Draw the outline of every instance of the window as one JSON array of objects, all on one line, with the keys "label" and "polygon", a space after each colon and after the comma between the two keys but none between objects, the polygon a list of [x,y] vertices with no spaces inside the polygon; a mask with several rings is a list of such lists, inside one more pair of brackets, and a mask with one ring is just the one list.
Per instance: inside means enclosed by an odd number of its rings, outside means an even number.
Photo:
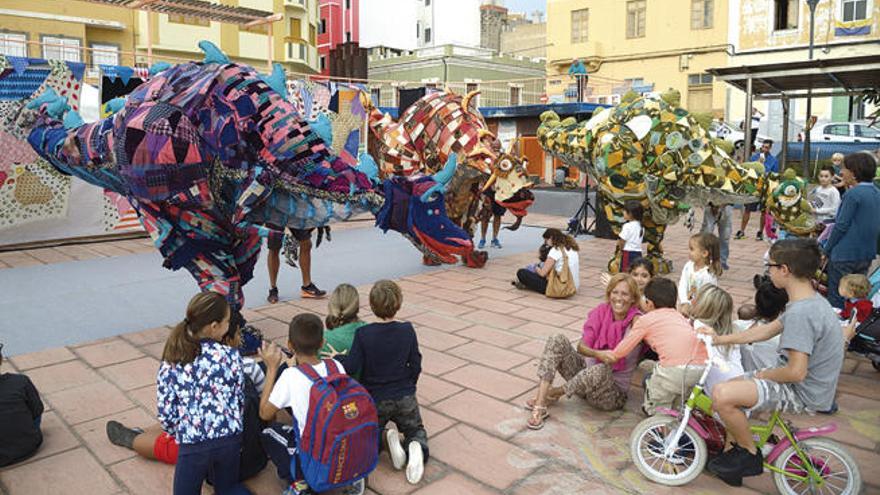
[{"label": "window", "polygon": [[119,47],[115,45],[92,44],[91,48],[93,49],[91,53],[92,65],[96,66],[101,65],[110,65],[114,66],[119,65]]},{"label": "window", "polygon": [[316,26],[310,23],[309,28],[309,40],[312,45],[316,45],[317,44],[316,37]]},{"label": "window", "polygon": [[709,29],[713,27],[713,16],[714,0],[692,0],[691,13],[691,29]]},{"label": "window", "polygon": [[424,2],[425,6],[430,6],[431,4],[431,0],[425,0]]},{"label": "window", "polygon": [[842,0],[842,21],[847,22],[859,20],[863,20],[867,18],[867,0]]},{"label": "window", "polygon": [[318,34],[325,34],[327,31],[327,23],[326,19],[321,19],[318,30]]},{"label": "window", "polygon": [[517,106],[521,104],[521,88],[516,86],[510,86],[510,98],[509,102],[510,106]]},{"label": "window", "polygon": [[43,49],[43,58],[48,59],[62,60],[74,62],[81,62],[80,47],[80,39],[69,38],[49,37],[47,36],[42,38],[44,44]]},{"label": "window", "polygon": [[571,43],[582,43],[588,41],[588,27],[589,9],[582,9],[578,10],[571,11]]},{"label": "window", "polygon": [[345,9],[351,9],[351,1],[349,0],[345,0]]},{"label": "window", "polygon": [[700,74],[688,74],[688,86],[705,85],[712,84],[713,80],[713,75],[706,73]]},{"label": "window", "polygon": [[835,124],[825,126],[823,134],[827,135],[842,136],[849,136],[849,124]]},{"label": "window", "polygon": [[466,94],[475,91],[479,90],[479,84],[477,83],[466,83],[465,95]]},{"label": "window", "polygon": [[627,2],[627,19],[626,23],[627,33],[627,38],[636,38],[645,36],[646,8],[646,0],[631,0]]},{"label": "window", "polygon": [[319,59],[319,67],[321,71],[324,71],[326,67],[326,57],[324,56],[320,56]]},{"label": "window", "polygon": [[290,28],[289,38],[294,41],[302,41],[302,36],[301,19],[297,18],[290,18],[289,28]]},{"label": "window", "polygon": [[416,27],[416,31],[417,39],[420,39],[421,35],[421,29],[420,22],[417,22]]},{"label": "window", "polygon": [[425,44],[426,43],[430,43],[431,41],[431,28],[426,28],[424,31]]},{"label": "window", "polygon": [[872,139],[880,139],[880,129],[879,129],[865,125],[857,124],[853,127],[855,127],[855,137],[862,137]]},{"label": "window", "polygon": [[781,30],[796,29],[798,26],[799,7],[798,0],[775,0],[775,7],[774,30]]},{"label": "window", "polygon": [[0,33],[0,54],[22,57],[27,57],[27,38],[25,34],[17,33]]},{"label": "window", "polygon": [[372,101],[375,106],[380,106],[381,104],[381,88],[377,87],[373,87],[375,88],[371,88],[370,93],[371,91],[371,97]]},{"label": "window", "polygon": [[198,17],[174,14],[169,14],[168,19],[169,23],[182,24],[201,26],[210,26],[210,20]]},{"label": "window", "polygon": [[351,42],[352,40],[351,32],[346,32],[346,42]]}]

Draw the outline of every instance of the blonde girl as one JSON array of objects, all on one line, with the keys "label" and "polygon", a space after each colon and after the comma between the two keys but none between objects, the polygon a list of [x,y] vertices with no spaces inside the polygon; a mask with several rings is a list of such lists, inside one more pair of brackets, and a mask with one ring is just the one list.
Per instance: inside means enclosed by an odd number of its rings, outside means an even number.
[{"label": "blonde girl", "polygon": [[[716,285],[705,285],[698,290],[691,312],[695,329],[710,327],[719,335],[726,335],[733,332],[732,314],[733,310],[733,300],[730,294]],[[705,389],[710,392],[715,384],[729,380],[744,374],[740,349],[738,345],[714,346],[709,357],[714,361],[712,369],[707,378]]]},{"label": "blonde girl", "polygon": [[357,329],[367,323],[359,320],[358,314],[360,305],[358,290],[350,284],[340,284],[331,294],[328,304],[328,314],[325,320],[324,345],[319,351],[319,358],[330,358],[340,355],[347,355],[351,347]]},{"label": "blonde girl", "polygon": [[720,258],[720,241],[716,235],[709,233],[699,233],[689,238],[689,260],[683,268],[678,287],[678,309],[687,316],[691,305],[698,290],[703,286],[708,284],[717,285],[719,277],[722,273]]}]

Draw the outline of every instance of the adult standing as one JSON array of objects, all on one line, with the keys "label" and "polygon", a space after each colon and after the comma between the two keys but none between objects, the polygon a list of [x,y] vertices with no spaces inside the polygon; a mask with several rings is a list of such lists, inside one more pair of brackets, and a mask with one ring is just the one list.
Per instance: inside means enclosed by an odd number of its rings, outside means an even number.
[{"label": "adult standing", "polygon": [[[755,162],[761,162],[764,166],[764,171],[765,175],[772,172],[779,173],[779,164],[777,159],[771,153],[773,141],[768,139],[763,142],[760,150],[751,156],[750,161]],[[761,211],[761,215],[756,240],[763,240],[764,217],[763,206],[760,202],[757,202],[744,205],[743,214],[740,228],[736,235],[735,239],[743,239],[745,236],[745,231],[748,225],[750,218],[752,212]]]},{"label": "adult standing", "polygon": [[545,244],[551,248],[548,253],[546,261],[533,272],[525,268],[517,270],[517,280],[515,284],[517,288],[531,290],[544,294],[547,288],[549,273],[554,269],[560,274],[563,270],[563,263],[566,258],[570,272],[576,289],[579,288],[579,247],[573,238],[554,228],[548,228],[543,235]]},{"label": "adult standing", "polygon": [[714,234],[717,226],[718,232],[718,237],[720,241],[720,253],[722,269],[729,270],[728,260],[729,254],[729,247],[732,230],[732,205],[715,205],[710,203],[704,208],[701,232],[706,233]]},{"label": "adult standing", "polygon": [[[615,274],[606,287],[605,302],[590,311],[584,324],[582,338],[575,348],[566,335],[558,334],[548,339],[538,367],[539,386],[536,397],[526,402],[526,407],[533,412],[527,424],[530,429],[541,429],[548,415],[547,405],[565,396],[579,395],[592,406],[602,411],[621,410],[625,405],[632,374],[636,366],[641,350],[640,345],[625,358],[612,365],[604,364],[596,359],[597,351],[613,349],[624,337],[639,314],[640,291],[633,277],[628,274]],[[567,383],[559,387],[552,387],[553,379],[558,372]]]},{"label": "adult standing", "polygon": [[854,273],[866,274],[871,263],[877,254],[878,238],[880,234],[880,219],[877,214],[880,210],[880,191],[872,182],[876,173],[877,163],[873,156],[866,152],[856,152],[845,157],[841,171],[841,176],[848,189],[842,200],[833,228],[825,248],[825,252],[828,259],[828,299],[832,306],[843,309],[844,301],[838,290],[840,281],[843,276]]},{"label": "adult standing", "polygon": [[580,58],[573,59],[568,71],[568,75],[575,77],[577,86],[577,102],[583,102],[586,95],[586,91],[588,80],[588,75],[586,67]]},{"label": "adult standing", "polygon": [[[289,229],[289,233],[298,244],[299,266],[302,278],[301,297],[306,298],[323,298],[327,292],[317,288],[311,279],[311,251],[312,247],[311,234],[314,229]],[[270,304],[278,303],[277,279],[280,268],[280,251],[282,247],[284,235],[283,230],[276,230],[267,238],[267,265],[270,282],[270,288],[267,300]]]}]

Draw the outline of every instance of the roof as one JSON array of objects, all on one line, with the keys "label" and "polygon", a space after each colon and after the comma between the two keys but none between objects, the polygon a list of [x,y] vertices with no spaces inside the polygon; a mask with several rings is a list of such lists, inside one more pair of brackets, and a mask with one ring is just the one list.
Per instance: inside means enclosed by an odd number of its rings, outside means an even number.
[{"label": "roof", "polygon": [[218,22],[242,25],[262,20],[274,15],[273,12],[241,7],[223,5],[217,2],[202,0],[85,0],[95,3],[120,7],[147,10],[167,14],[191,16]]},{"label": "roof", "polygon": [[808,90],[812,90],[817,97],[816,90],[833,90],[821,92],[824,97],[833,94],[854,94],[870,89],[880,88],[880,55],[861,56],[744,66],[709,69],[708,71],[717,78],[746,92],[748,79],[752,78],[752,91],[755,98],[770,99],[785,96],[792,98],[805,97]]}]

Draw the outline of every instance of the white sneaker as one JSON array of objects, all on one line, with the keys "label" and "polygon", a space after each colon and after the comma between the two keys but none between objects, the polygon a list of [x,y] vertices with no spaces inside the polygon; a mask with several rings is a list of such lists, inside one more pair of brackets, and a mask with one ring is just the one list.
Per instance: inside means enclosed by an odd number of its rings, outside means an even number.
[{"label": "white sneaker", "polygon": [[396,470],[402,470],[406,462],[406,454],[400,442],[399,432],[395,429],[387,429],[385,433],[391,459],[393,465]]},{"label": "white sneaker", "polygon": [[362,479],[347,487],[343,488],[342,493],[344,495],[363,495],[365,488],[365,481],[366,480]]},{"label": "white sneaker", "polygon": [[413,441],[408,445],[409,456],[406,471],[406,475],[407,481],[411,484],[418,484],[422,477],[424,472],[424,467],[423,452],[421,446],[418,442]]}]

